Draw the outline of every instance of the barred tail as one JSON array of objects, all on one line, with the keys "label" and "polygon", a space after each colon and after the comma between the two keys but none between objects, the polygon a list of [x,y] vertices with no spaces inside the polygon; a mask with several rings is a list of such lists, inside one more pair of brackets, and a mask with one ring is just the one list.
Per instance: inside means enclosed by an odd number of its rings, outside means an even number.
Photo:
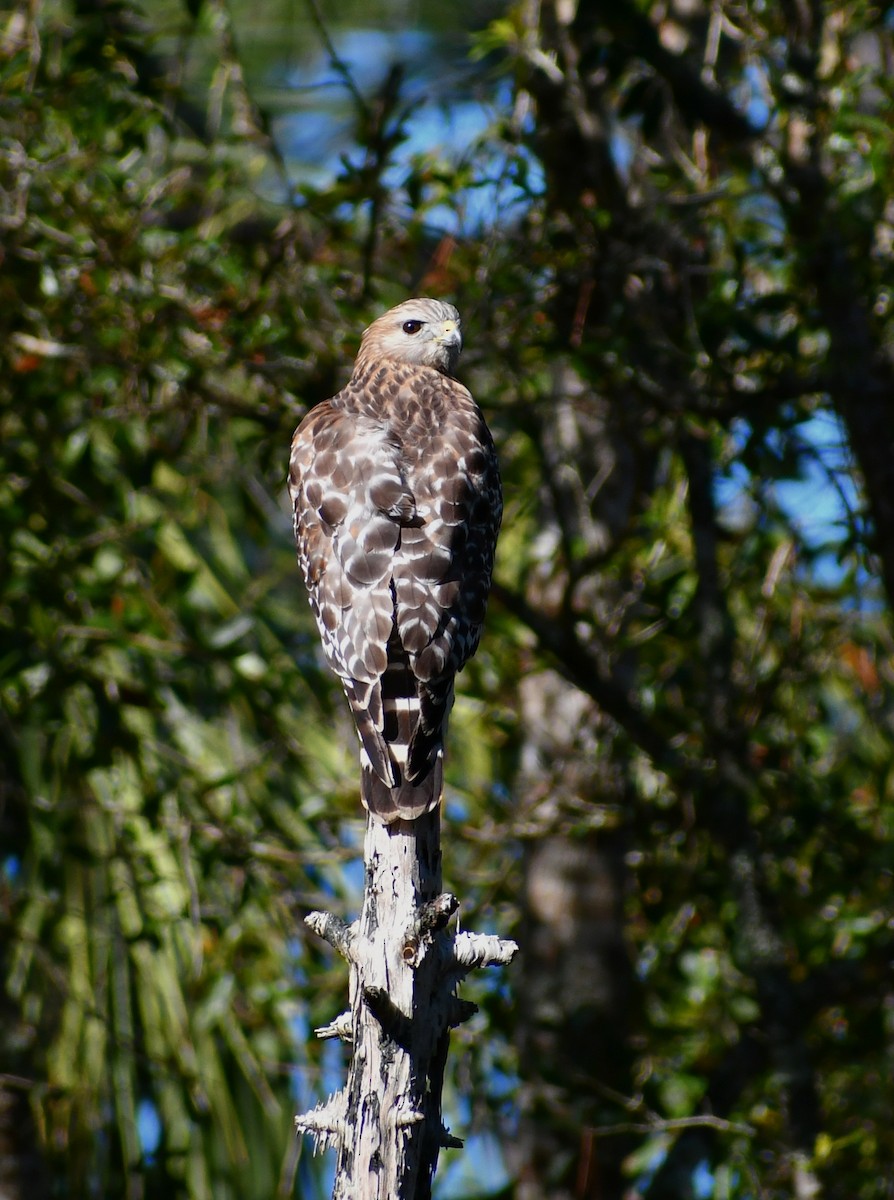
[{"label": "barred tail", "polygon": [[363,761],[361,775],[361,795],[363,803],[367,810],[384,823],[390,824],[398,820],[414,820],[437,806],[441,799],[443,788],[443,758],[439,753],[435,765],[422,781],[415,784],[403,781],[395,787],[390,787],[381,780],[369,764]]},{"label": "barred tail", "polygon": [[387,753],[387,764],[370,752],[369,739],[361,737],[361,795],[366,808],[386,824],[399,819],[414,820],[440,803],[443,789],[443,744],[447,715],[452,702],[452,680],[432,691],[431,686],[416,679],[410,660],[395,631],[388,644],[388,663],[380,682],[383,726],[380,736]]}]

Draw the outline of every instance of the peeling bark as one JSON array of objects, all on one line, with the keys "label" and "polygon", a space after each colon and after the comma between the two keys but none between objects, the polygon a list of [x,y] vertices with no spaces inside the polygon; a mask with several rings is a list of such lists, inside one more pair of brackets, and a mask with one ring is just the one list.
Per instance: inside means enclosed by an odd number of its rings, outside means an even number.
[{"label": "peeling bark", "polygon": [[354,1045],[347,1087],[310,1112],[296,1118],[297,1131],[314,1135],[315,1149],[333,1147],[338,1153],[333,1200],[428,1200],[441,1147],[459,1148],[463,1143],[444,1128],[441,1115],[441,1091],[451,1029],[475,1013],[475,1006],[457,999],[455,991],[463,977],[477,967],[510,962],[516,951],[515,943],[484,935],[448,933],[446,926],[459,905],[456,897],[441,891],[440,812],[434,811],[414,822],[399,822],[388,827],[369,817],[364,852],[366,871],[364,902],[359,921],[348,928],[329,914],[311,913],[305,922],[334,946],[350,962],[350,1034],[346,1014],[318,1032],[319,1036],[340,1036]]}]

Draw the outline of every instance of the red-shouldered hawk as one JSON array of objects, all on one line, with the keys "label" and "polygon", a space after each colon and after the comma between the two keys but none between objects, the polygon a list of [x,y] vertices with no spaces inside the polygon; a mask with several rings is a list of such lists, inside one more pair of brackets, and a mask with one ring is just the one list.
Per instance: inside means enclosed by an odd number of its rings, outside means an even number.
[{"label": "red-shouldered hawk", "polygon": [[367,809],[384,822],[416,819],[439,803],[443,782],[443,748],[447,719],[454,697],[454,677],[477,648],[484,619],[502,510],[500,477],[493,442],[483,416],[468,390],[451,376],[462,347],[459,313],[452,305],[430,298],[406,300],[365,329],[350,383],[333,398],[315,407],[299,425],[292,442],[289,481],[299,559],[329,666],[339,676],[351,706],[361,744],[361,796]]}]

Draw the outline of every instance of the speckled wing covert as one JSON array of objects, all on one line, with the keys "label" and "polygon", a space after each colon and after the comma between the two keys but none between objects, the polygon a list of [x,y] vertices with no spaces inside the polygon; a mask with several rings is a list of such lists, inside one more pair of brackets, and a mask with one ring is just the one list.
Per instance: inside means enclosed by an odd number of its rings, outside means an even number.
[{"label": "speckled wing covert", "polygon": [[434,300],[414,300],[397,307],[367,329],[351,381],[339,394],[310,411],[293,438],[289,478],[299,559],[329,666],[339,676],[353,711],[361,746],[362,801],[383,822],[417,818],[440,802],[443,782],[443,749],[448,715],[453,703],[455,675],[477,648],[489,590],[502,508],[500,480],[493,443],[481,413],[467,389],[445,373],[459,354],[459,318],[452,306]]}]

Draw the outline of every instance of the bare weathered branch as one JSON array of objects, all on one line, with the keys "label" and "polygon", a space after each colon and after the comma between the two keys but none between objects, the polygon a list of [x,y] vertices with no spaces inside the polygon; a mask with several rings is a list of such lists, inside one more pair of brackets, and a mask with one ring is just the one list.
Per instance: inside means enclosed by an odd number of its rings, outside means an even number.
[{"label": "bare weathered branch", "polygon": [[315,1148],[338,1147],[334,1200],[428,1200],[440,1148],[461,1148],[462,1142],[443,1127],[440,1100],[451,1030],[478,1010],[454,996],[456,982],[475,967],[510,962],[517,945],[493,936],[464,933],[451,936],[445,929],[459,902],[453,894],[440,892],[440,813],[436,810],[413,822],[397,822],[389,827],[370,817],[365,844],[366,884],[361,919],[351,927],[329,914],[314,912],[305,922],[347,958],[351,966],[352,1011],[316,1032],[319,1036],[338,1037],[354,1046],[347,1088],[296,1121],[297,1131],[314,1135]]},{"label": "bare weathered branch", "polygon": [[333,914],[320,911],[313,911],[305,916],[305,923],[311,930],[330,944],[335,949],[349,962],[353,962],[353,952],[352,948],[356,932],[356,926],[350,926]]},{"label": "bare weathered branch", "polygon": [[463,969],[463,975],[474,969],[492,965],[509,965],[518,950],[518,945],[513,941],[502,939],[494,935],[477,934],[464,932],[456,935],[453,944],[453,956],[455,964]]},{"label": "bare weathered branch", "polygon": [[325,1026],[315,1027],[314,1032],[316,1037],[322,1040],[336,1038],[349,1044],[353,1039],[352,1018],[351,1010],[347,1010]]}]

